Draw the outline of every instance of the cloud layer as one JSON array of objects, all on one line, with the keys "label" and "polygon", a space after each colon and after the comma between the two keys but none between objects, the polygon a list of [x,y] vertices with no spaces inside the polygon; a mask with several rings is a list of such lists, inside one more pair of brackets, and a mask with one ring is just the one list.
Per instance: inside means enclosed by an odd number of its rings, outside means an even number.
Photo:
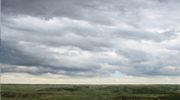
[{"label": "cloud layer", "polygon": [[38,76],[48,74],[59,75],[59,77],[108,77],[117,71],[126,75],[145,77],[158,76],[179,76],[180,74],[180,4],[179,0],[133,0],[129,1],[125,0],[90,0],[92,1],[84,0],[14,0],[2,0],[2,14],[1,47],[1,51],[2,73],[25,73]]}]

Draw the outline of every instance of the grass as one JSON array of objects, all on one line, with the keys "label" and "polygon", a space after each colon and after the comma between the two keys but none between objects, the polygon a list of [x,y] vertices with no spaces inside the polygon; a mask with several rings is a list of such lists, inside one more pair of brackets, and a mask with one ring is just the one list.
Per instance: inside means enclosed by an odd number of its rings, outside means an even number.
[{"label": "grass", "polygon": [[2,84],[1,87],[1,99],[4,100],[151,100],[179,100],[180,96],[180,85],[60,85],[40,84]]}]

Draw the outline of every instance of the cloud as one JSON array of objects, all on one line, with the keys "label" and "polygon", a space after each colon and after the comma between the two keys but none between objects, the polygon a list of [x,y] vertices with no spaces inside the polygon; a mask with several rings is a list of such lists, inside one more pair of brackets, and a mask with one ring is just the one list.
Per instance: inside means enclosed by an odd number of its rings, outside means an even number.
[{"label": "cloud", "polygon": [[179,43],[180,37],[180,21],[179,12],[180,14],[179,6],[180,2],[177,0],[166,1],[156,0],[149,1],[139,0],[131,0],[133,1],[122,0],[118,1],[114,0],[93,0],[89,1],[85,0],[55,0],[51,1],[47,0],[18,0],[14,1],[10,0],[2,0],[2,8],[1,53],[2,73],[25,73],[38,76],[45,75],[49,73],[55,75],[63,75],[63,77],[110,77],[116,70],[126,75],[145,77],[158,76],[179,76],[180,58],[178,55],[180,55]]}]

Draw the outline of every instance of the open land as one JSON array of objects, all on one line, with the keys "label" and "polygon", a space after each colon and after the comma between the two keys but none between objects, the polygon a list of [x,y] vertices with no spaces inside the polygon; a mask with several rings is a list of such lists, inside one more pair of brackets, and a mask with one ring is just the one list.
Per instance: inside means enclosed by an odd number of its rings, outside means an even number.
[{"label": "open land", "polygon": [[1,99],[4,100],[180,100],[180,85],[169,85],[165,84],[161,85],[160,84],[156,85],[105,85],[90,85],[84,84],[86,85],[80,84],[82,85],[74,84],[24,84],[1,84]]}]

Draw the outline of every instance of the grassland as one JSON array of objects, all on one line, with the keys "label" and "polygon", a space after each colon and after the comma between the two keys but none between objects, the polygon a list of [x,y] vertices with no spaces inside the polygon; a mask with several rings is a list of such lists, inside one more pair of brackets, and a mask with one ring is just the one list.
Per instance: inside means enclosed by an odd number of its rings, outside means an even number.
[{"label": "grassland", "polygon": [[68,85],[38,84],[1,84],[1,100],[180,100],[180,85]]}]

